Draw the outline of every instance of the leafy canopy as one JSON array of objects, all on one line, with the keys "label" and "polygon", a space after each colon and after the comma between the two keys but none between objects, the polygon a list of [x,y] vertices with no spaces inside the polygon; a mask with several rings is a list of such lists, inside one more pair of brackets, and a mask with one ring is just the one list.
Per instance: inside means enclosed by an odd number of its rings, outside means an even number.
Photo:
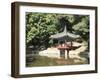
[{"label": "leafy canopy", "polygon": [[44,45],[48,46],[48,44],[52,43],[52,42],[49,37],[51,36],[49,35],[55,34],[59,32],[63,31],[65,25],[67,25],[67,29],[71,32],[77,34],[79,34],[86,42],[89,38],[88,39],[89,35],[89,16],[87,15],[78,15],[68,14],[64,14],[48,13],[37,13],[27,12],[26,15],[26,44],[32,43],[30,44],[39,46]]}]

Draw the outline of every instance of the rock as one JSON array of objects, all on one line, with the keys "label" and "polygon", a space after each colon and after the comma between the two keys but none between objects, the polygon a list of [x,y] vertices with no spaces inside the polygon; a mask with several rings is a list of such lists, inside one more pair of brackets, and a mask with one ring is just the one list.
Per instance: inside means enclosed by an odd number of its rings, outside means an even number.
[{"label": "rock", "polygon": [[60,53],[58,49],[56,48],[48,48],[47,50],[41,51],[39,53],[40,56],[44,56],[56,58],[60,58]]},{"label": "rock", "polygon": [[[82,46],[74,50],[69,51],[69,57],[72,58],[80,58],[78,59],[82,58],[79,56],[80,52],[84,52],[87,48],[88,47],[83,44],[84,43],[73,42],[73,45],[76,46]],[[39,52],[39,55],[42,56],[52,57],[56,58],[60,58],[60,52],[57,48],[53,47],[49,48],[47,48],[47,49]],[[67,51],[65,51],[65,59],[67,59]]]},{"label": "rock", "polygon": [[74,62],[77,63],[82,62],[78,59],[75,59]]}]

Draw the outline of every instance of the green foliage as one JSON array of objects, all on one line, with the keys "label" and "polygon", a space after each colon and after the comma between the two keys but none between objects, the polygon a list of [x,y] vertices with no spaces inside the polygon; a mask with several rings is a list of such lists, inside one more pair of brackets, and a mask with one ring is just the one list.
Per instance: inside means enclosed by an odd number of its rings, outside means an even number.
[{"label": "green foliage", "polygon": [[76,33],[81,35],[81,36],[84,40],[88,40],[89,38],[88,39],[89,35],[89,17],[87,16],[83,16],[80,21],[81,22],[76,23],[78,24],[73,25],[73,28]]},{"label": "green foliage", "polygon": [[56,28],[57,19],[54,18],[56,18],[55,15],[48,14],[42,13],[27,13],[26,16],[27,16],[26,19],[26,24],[27,22],[26,27],[26,35],[27,39],[26,40],[28,44],[33,38],[37,38],[40,39],[40,40],[45,38],[46,36],[48,39],[49,35],[56,33],[57,32],[58,32]]},{"label": "green foliage", "polygon": [[54,42],[53,43],[53,39],[51,39],[50,41],[49,39],[49,44],[52,46]]},{"label": "green foliage", "polygon": [[50,35],[63,31],[65,25],[67,25],[67,27],[68,31],[78,34],[85,40],[87,41],[89,36],[89,16],[87,15],[83,16],[85,15],[75,15],[69,14],[71,15],[67,14],[63,14],[47,13],[37,13],[27,12],[26,15],[26,44],[32,43],[30,44],[34,45],[36,44],[39,48],[41,45],[45,45],[48,46],[48,44],[52,44],[52,42],[49,37],[50,37]]}]

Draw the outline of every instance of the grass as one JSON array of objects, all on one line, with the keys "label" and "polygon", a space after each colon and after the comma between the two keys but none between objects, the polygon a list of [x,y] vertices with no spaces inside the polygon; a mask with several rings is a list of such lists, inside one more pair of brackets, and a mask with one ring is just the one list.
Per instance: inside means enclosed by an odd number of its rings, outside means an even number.
[{"label": "grass", "polygon": [[43,56],[36,56],[34,60],[30,62],[26,62],[26,67],[34,67],[38,66],[36,67],[43,66],[55,66],[68,65],[75,65],[82,64],[86,64],[88,63],[80,60],[80,62],[76,62],[73,60],[78,60],[73,58],[74,59],[62,59],[64,58],[60,59],[56,58],[51,58]]}]

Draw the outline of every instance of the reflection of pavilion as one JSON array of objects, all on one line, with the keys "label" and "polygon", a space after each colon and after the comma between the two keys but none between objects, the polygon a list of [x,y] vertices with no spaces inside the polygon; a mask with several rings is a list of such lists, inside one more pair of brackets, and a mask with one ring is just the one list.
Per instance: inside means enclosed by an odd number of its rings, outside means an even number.
[{"label": "reflection of pavilion", "polygon": [[65,50],[67,50],[67,58],[69,58],[69,51],[77,47],[78,46],[73,46],[73,42],[72,41],[80,37],[81,36],[73,34],[69,32],[68,32],[66,27],[65,25],[64,31],[60,33],[55,34],[50,36],[51,39],[55,39],[58,40],[58,46],[57,47],[60,51],[60,56],[65,58]]}]

